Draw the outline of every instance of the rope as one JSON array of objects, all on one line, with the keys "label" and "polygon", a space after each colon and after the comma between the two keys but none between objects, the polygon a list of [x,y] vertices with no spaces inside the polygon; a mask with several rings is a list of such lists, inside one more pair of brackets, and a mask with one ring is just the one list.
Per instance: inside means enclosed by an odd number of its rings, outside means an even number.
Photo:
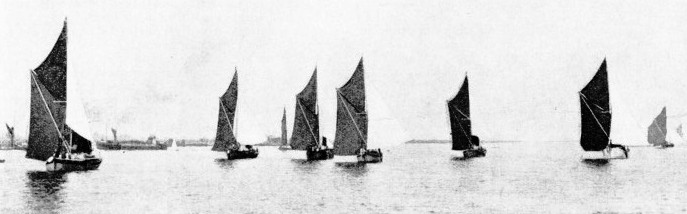
[{"label": "rope", "polygon": [[49,114],[52,122],[56,129],[58,133],[58,136],[62,142],[63,145],[67,151],[67,153],[71,154],[70,147],[70,146],[65,143],[66,141],[62,135],[58,125],[55,120],[49,106],[48,105],[42,92],[42,90],[35,77],[34,71],[32,69],[30,72],[32,77],[41,97],[45,107]]},{"label": "rope", "polygon": [[[365,150],[367,146],[367,144],[366,139],[363,137],[362,133],[359,128],[355,120],[350,112],[350,111],[345,103],[343,104],[345,109],[353,123],[358,133],[365,144]],[[339,99],[342,99],[342,102],[347,102],[344,100],[343,99],[340,91],[337,87],[337,94]]]},{"label": "rope", "polygon": [[591,108],[590,107],[586,101],[586,96],[580,92],[578,93],[584,98],[582,99],[585,104],[585,106],[589,109],[593,116],[595,120],[605,135],[610,139],[610,137],[609,135],[598,120],[598,119]]},{"label": "rope", "polygon": [[297,99],[297,103],[299,106],[301,110],[301,112],[306,121],[306,125],[308,126],[309,131],[314,139],[315,141],[318,145],[319,146],[320,144],[317,137],[315,135],[307,117],[303,109],[303,107],[299,99]]}]

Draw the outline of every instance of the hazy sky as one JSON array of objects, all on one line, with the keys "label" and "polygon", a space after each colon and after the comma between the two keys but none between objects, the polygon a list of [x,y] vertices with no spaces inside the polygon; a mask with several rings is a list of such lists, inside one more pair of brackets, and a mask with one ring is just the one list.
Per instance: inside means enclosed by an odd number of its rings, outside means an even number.
[{"label": "hazy sky", "polygon": [[408,139],[450,139],[446,100],[455,95],[467,71],[470,79],[471,104],[474,133],[487,140],[578,140],[580,122],[578,92],[594,74],[605,56],[608,62],[613,120],[612,136],[617,143],[646,144],[647,127],[664,105],[668,106],[669,125],[676,126],[687,111],[687,1],[682,1],[464,1],[225,1],[54,1],[0,1],[0,121],[16,125],[19,136],[28,134],[29,70],[37,67],[48,54],[59,34],[64,18],[69,17],[69,84],[78,86],[93,133],[102,133],[115,126],[122,135],[140,138],[153,134],[161,137],[214,138],[217,122],[218,98],[228,86],[235,65],[239,71],[238,140],[247,143],[259,143],[269,134],[278,135],[282,109],[286,107],[290,132],[292,128],[295,96],[306,84],[317,65],[321,130],[324,136],[334,137],[336,105],[335,88],[344,84],[354,71],[360,57],[364,57],[371,144],[395,142]]}]

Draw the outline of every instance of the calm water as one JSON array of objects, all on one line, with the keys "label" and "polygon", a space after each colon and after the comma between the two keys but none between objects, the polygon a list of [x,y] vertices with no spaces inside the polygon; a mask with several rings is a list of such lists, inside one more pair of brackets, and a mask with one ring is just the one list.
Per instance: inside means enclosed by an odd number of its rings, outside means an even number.
[{"label": "calm water", "polygon": [[576,142],[562,143],[509,143],[485,144],[488,151],[487,157],[464,161],[452,160],[448,144],[408,144],[386,149],[384,163],[363,165],[334,163],[353,159],[338,158],[333,161],[305,162],[303,152],[282,152],[274,148],[262,147],[260,157],[252,160],[225,161],[222,153],[209,152],[209,148],[182,148],[178,151],[103,151],[104,161],[99,170],[64,174],[46,173],[43,163],[23,158],[24,151],[0,151],[0,158],[7,159],[0,166],[0,213],[85,213],[225,213],[229,212],[248,213],[361,213],[429,212],[450,213],[473,212],[561,212],[565,213],[616,212],[687,212],[687,147],[680,145],[671,149],[656,149],[648,147],[633,147],[629,160],[618,160],[605,164],[590,164],[579,160],[580,150]]}]

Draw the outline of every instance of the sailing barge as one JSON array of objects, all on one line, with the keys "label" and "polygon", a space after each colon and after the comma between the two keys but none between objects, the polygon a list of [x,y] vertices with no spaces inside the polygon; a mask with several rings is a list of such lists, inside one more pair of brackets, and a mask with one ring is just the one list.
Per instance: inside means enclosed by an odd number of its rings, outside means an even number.
[{"label": "sailing barge", "polygon": [[219,110],[217,130],[215,142],[211,150],[216,151],[226,152],[228,160],[237,159],[256,158],[259,153],[258,149],[253,147],[252,145],[247,145],[243,146],[237,141],[236,136],[235,124],[234,120],[236,112],[238,91],[238,80],[237,71],[236,69],[229,87],[219,99]]},{"label": "sailing barge", "polygon": [[337,97],[337,116],[335,137],[334,150],[334,154],[345,156],[356,155],[358,162],[365,163],[371,163],[382,162],[383,156],[381,149],[368,149],[367,133],[368,129],[368,117],[366,107],[363,59],[361,58],[355,71],[347,83],[341,87],[336,89]]},{"label": "sailing barge", "polygon": [[663,148],[675,147],[673,143],[666,141],[667,133],[667,124],[666,107],[663,107],[661,113],[654,119],[652,123],[648,128],[647,140],[649,144],[651,144],[656,147]]},{"label": "sailing barge", "polygon": [[625,159],[629,157],[629,148],[620,144],[613,144],[610,137],[611,131],[612,110],[610,104],[610,99],[606,59],[605,58],[600,67],[594,76],[584,88],[579,93],[581,113],[581,131],[580,144],[585,153],[582,158],[585,160]]},{"label": "sailing barge", "polygon": [[301,92],[297,94],[296,99],[294,122],[294,126],[291,138],[291,148],[297,150],[306,150],[306,154],[307,160],[324,160],[333,158],[334,154],[333,150],[327,146],[325,137],[320,142],[319,121],[319,116],[317,100],[317,69],[315,68],[309,82]]},{"label": "sailing barge", "polygon": [[[87,125],[85,114],[78,99],[67,100],[67,23],[65,19],[62,31],[52,50],[42,64],[30,72],[31,79],[30,122],[28,144],[26,158],[46,161],[46,167],[48,171],[66,171],[89,170],[97,169],[103,160],[94,153],[95,147],[93,141],[80,133],[88,133],[85,129]],[[68,111],[73,113],[67,114],[68,103],[71,108],[80,109],[83,111]]]},{"label": "sailing barge", "polygon": [[481,157],[486,156],[486,150],[479,143],[479,137],[472,135],[471,126],[470,108],[469,89],[468,78],[466,74],[462,85],[455,97],[447,102],[450,121],[452,141],[452,150],[460,151],[462,155],[460,158],[465,159],[476,157]]},{"label": "sailing barge", "polygon": [[[283,116],[281,122],[281,132],[280,145],[278,148],[278,149],[283,151],[286,150],[290,150],[292,149],[290,145],[289,146],[287,138],[286,115],[286,109],[284,108],[283,112]],[[271,142],[270,141],[269,137],[267,143]]]}]

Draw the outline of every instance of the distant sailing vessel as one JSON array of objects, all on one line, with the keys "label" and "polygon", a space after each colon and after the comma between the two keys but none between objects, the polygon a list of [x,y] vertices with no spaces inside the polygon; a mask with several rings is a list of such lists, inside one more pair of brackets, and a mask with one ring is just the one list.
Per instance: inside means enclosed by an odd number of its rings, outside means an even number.
[{"label": "distant sailing vessel", "polygon": [[281,122],[281,131],[280,146],[277,148],[280,150],[291,150],[291,146],[288,143],[287,137],[286,112],[285,107],[283,111],[283,116]]},{"label": "distant sailing vessel", "polygon": [[172,139],[171,148],[173,151],[178,151],[178,149],[179,151],[178,146],[175,139]]},{"label": "distant sailing vessel", "polygon": [[319,123],[319,118],[317,94],[317,70],[316,67],[308,83],[301,92],[297,94],[296,99],[294,122],[294,126],[291,138],[291,148],[295,150],[306,150],[306,154],[307,160],[324,160],[333,158],[334,154],[333,150],[328,147],[326,143],[326,138],[323,138],[320,142]]},{"label": "distant sailing vessel", "polygon": [[334,154],[344,156],[353,155],[357,155],[358,162],[370,163],[381,162],[383,158],[382,149],[368,149],[367,135],[368,123],[365,94],[364,74],[363,59],[361,58],[355,71],[347,83],[340,88],[336,88],[337,96],[337,117],[334,150]]},{"label": "distant sailing vessel", "polygon": [[211,150],[214,151],[219,151],[226,152],[228,159],[237,159],[254,158],[258,156],[259,152],[257,148],[255,148],[251,145],[247,145],[243,146],[237,141],[235,133],[234,120],[236,112],[238,91],[238,80],[237,71],[235,70],[230,86],[220,98],[217,130],[215,142]]},{"label": "distant sailing vessel", "polygon": [[452,141],[452,150],[462,151],[462,158],[464,159],[476,157],[481,157],[486,155],[486,150],[480,144],[480,139],[476,136],[472,135],[471,126],[470,108],[469,89],[468,78],[466,74],[462,85],[455,97],[447,102],[450,121]]},{"label": "distant sailing vessel", "polygon": [[648,128],[647,140],[649,144],[652,144],[653,146],[665,148],[670,147],[674,147],[674,144],[666,141],[667,133],[667,124],[666,107],[663,107],[661,113],[654,119],[652,123]]},{"label": "distant sailing vessel", "polygon": [[15,128],[11,126],[9,126],[6,122],[7,135],[6,135],[8,139],[7,145],[0,145],[0,150],[23,150],[26,149],[16,143],[15,132],[14,133]]},{"label": "distant sailing vessel", "polygon": [[[605,58],[597,72],[587,85],[579,92],[579,96],[581,109],[581,133],[580,144],[584,151],[589,152],[582,158],[588,160],[621,159],[628,158],[629,149],[625,146],[618,144],[613,144],[610,138],[612,112],[610,104],[608,80],[608,77]],[[614,148],[619,148],[623,153],[619,153]],[[597,156],[600,151],[602,156]],[[592,152],[596,152],[597,155],[593,155]]]},{"label": "distant sailing vessel", "polygon": [[682,130],[682,124],[679,124],[677,128],[676,127],[676,131],[678,135],[682,140],[683,142],[685,139],[684,134]]},{"label": "distant sailing vessel", "polygon": [[34,70],[30,71],[31,81],[30,122],[28,144],[26,158],[46,161],[47,171],[69,171],[97,169],[102,162],[101,158],[93,154],[95,146],[92,141],[79,133],[88,133],[83,130],[76,130],[84,128],[82,123],[76,122],[80,119],[85,119],[85,113],[73,115],[67,115],[67,104],[72,108],[82,104],[74,100],[67,101],[67,24],[65,19],[62,31],[52,50],[43,63]]}]

